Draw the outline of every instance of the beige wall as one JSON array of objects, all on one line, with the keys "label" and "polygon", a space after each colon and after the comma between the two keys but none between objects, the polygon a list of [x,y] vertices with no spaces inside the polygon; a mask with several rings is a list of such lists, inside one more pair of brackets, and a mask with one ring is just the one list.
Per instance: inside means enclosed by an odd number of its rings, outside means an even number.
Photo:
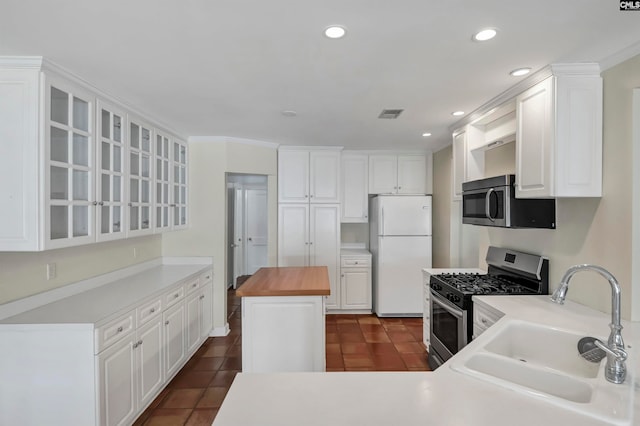
[{"label": "beige wall", "polygon": [[[153,235],[120,241],[107,242],[70,248],[31,253],[14,253],[4,252],[0,253],[0,304],[13,301],[72,283],[150,260],[162,255],[161,235]],[[48,263],[56,263],[56,279],[46,280],[46,267]],[[134,247],[137,253],[134,259]]]},{"label": "beige wall", "polygon": [[225,283],[226,269],[226,172],[268,175],[268,208],[269,216],[268,235],[269,243],[268,250],[269,264],[275,266],[277,261],[277,149],[253,144],[240,143],[213,137],[209,139],[201,138],[189,142],[190,226],[188,230],[164,234],[162,242],[163,256],[214,256],[214,327],[219,328],[226,324],[226,287]]},{"label": "beige wall", "polygon": [[[595,199],[558,199],[557,204],[557,230],[521,230],[481,227],[479,235],[479,262],[483,267],[487,245],[503,246],[542,254],[550,258],[550,290],[555,289],[567,268],[577,263],[593,263],[605,267],[615,275],[622,287],[622,311],[625,318],[631,318],[632,283],[631,270],[631,240],[632,218],[631,198],[632,144],[632,89],[640,86],[640,55],[604,72],[603,169],[603,197]],[[567,298],[605,312],[610,311],[610,291],[608,283],[597,275],[585,272],[574,277]],[[498,150],[487,152],[488,167],[492,172],[510,170],[508,146]],[[442,180],[436,175],[435,186],[442,184]],[[448,215],[445,211],[435,210],[437,215]],[[437,153],[435,157],[444,159],[449,156]],[[434,218],[434,223],[441,220]]]},{"label": "beige wall", "polygon": [[433,157],[433,210],[432,231],[433,235],[432,244],[432,265],[436,268],[446,268],[451,266],[450,262],[451,222],[452,184],[451,180],[452,172],[452,147],[450,146],[435,153]]}]

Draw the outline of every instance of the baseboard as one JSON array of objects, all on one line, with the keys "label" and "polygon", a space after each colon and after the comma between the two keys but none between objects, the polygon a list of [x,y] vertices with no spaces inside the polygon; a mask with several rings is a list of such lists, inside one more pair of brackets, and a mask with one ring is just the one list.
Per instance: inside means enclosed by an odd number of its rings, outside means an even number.
[{"label": "baseboard", "polygon": [[341,310],[338,309],[334,310],[327,310],[326,314],[328,315],[347,314],[371,314],[373,313],[371,309],[361,309]]},{"label": "baseboard", "polygon": [[223,326],[214,328],[210,331],[209,336],[212,337],[222,337],[227,336],[230,332],[230,328],[228,322]]}]

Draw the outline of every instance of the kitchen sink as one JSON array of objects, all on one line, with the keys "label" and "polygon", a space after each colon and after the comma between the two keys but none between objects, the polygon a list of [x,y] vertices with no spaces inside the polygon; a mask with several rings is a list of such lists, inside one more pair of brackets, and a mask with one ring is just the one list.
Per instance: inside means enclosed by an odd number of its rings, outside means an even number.
[{"label": "kitchen sink", "polygon": [[595,378],[599,370],[599,364],[589,362],[580,356],[577,349],[577,343],[584,335],[541,326],[536,324],[517,321],[512,321],[483,348],[487,351],[513,359],[541,369],[559,372],[574,376],[588,378]]},{"label": "kitchen sink", "polygon": [[593,391],[592,387],[586,383],[570,376],[537,369],[533,368],[513,359],[509,360],[489,354],[477,354],[469,358],[465,364],[467,368],[517,385],[522,386],[560,398],[579,403],[587,403],[591,400]]},{"label": "kitchen sink", "polygon": [[633,405],[633,377],[628,377],[624,384],[614,384],[607,381],[604,376],[604,362],[592,363],[585,360],[578,354],[577,343],[585,334],[518,320],[510,320],[495,325],[453,357],[447,364],[453,370],[497,386],[504,387],[528,397],[534,398],[614,424],[625,425],[630,424]]}]

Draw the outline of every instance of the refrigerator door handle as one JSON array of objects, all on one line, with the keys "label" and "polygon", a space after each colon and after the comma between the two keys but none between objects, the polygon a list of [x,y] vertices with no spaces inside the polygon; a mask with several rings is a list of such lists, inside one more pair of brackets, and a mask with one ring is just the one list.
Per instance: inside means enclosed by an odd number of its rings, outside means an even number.
[{"label": "refrigerator door handle", "polygon": [[384,230],[384,223],[385,225],[384,216],[384,207],[381,207],[381,222],[380,220],[381,226],[381,231],[380,235],[385,235]]}]

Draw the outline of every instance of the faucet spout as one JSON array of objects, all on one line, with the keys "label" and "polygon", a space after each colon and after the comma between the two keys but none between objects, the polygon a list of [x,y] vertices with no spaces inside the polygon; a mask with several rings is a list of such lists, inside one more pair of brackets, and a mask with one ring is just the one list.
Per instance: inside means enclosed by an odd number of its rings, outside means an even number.
[{"label": "faucet spout", "polygon": [[607,346],[610,351],[607,352],[607,363],[605,369],[605,376],[610,382],[617,383],[623,383],[626,376],[626,369],[625,360],[627,355],[624,349],[624,342],[621,333],[622,328],[621,321],[621,290],[618,282],[614,276],[608,271],[600,266],[588,264],[579,264],[571,267],[567,270],[562,278],[559,286],[550,299],[556,303],[563,304],[567,295],[569,283],[573,276],[580,271],[593,271],[599,274],[609,282],[611,289],[611,313],[612,317],[610,325],[611,332],[608,339]]}]

